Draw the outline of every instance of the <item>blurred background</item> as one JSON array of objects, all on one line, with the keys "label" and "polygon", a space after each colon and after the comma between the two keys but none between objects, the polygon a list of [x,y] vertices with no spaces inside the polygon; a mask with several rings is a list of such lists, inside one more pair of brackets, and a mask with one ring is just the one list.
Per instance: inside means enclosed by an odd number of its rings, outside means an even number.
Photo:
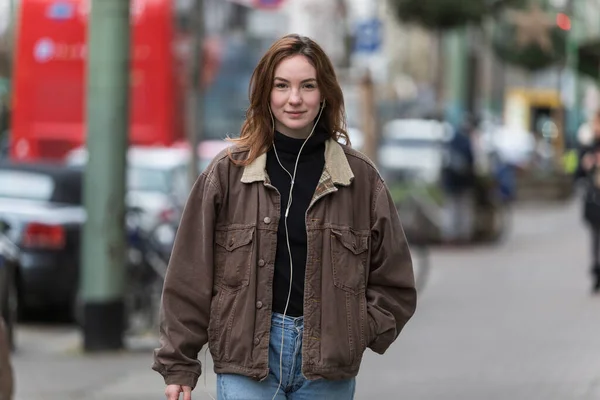
[{"label": "blurred background", "polygon": [[[9,329],[17,399],[163,399],[163,379],[149,369],[157,342],[157,317],[162,283],[181,213],[193,180],[228,143],[222,139],[238,136],[248,103],[248,83],[256,63],[273,42],[286,33],[298,33],[315,39],[331,57],[344,91],[348,128],[352,145],[373,159],[391,190],[411,246],[420,300],[416,315],[384,358],[367,353],[358,380],[357,399],[600,399],[600,307],[588,272],[591,264],[591,240],[581,217],[581,185],[575,177],[580,147],[593,141],[592,119],[600,106],[600,2],[596,0],[131,0],[128,86],[120,90],[128,95],[127,146],[101,151],[102,135],[86,143],[87,121],[96,111],[85,106],[94,98],[87,60],[90,53],[110,54],[112,43],[88,42],[89,19],[98,0],[0,0],[0,309]],[[126,158],[124,198],[108,200],[106,213],[114,204],[121,234],[86,227],[93,199],[106,195],[85,179],[88,160],[111,166],[122,155]],[[86,303],[93,298],[117,297],[124,305],[124,321],[84,319]],[[89,346],[90,326],[113,326],[120,341]],[[208,356],[207,367],[193,398],[214,397],[216,379]],[[102,240],[118,237],[118,258],[93,245],[90,234]],[[105,85],[124,77],[103,75]]]}]

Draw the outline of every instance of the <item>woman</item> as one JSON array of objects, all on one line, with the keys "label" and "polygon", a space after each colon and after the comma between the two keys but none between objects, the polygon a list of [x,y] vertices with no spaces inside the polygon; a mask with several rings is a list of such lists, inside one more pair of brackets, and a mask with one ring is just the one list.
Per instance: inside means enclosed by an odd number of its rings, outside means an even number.
[{"label": "woman", "polygon": [[584,198],[584,218],[590,228],[592,245],[592,259],[591,272],[593,280],[592,289],[594,293],[600,291],[600,168],[600,110],[595,114],[590,126],[593,134],[589,142],[581,147],[578,168],[575,175],[576,179],[583,179],[587,184],[586,192]]},{"label": "woman", "polygon": [[202,368],[196,357],[207,341],[214,361],[218,399],[353,399],[357,374],[364,350],[368,347],[381,354],[391,345],[416,309],[416,294],[409,250],[394,204],[377,170],[365,156],[337,142],[347,141],[342,93],[330,61],[318,44],[307,38],[291,34],[277,41],[266,53],[254,71],[250,86],[250,106],[237,144],[217,156],[197,180],[185,208],[165,281],[161,314],[161,347],[156,350],[154,368],[165,377],[167,399],[176,400],[181,392],[189,400]]}]

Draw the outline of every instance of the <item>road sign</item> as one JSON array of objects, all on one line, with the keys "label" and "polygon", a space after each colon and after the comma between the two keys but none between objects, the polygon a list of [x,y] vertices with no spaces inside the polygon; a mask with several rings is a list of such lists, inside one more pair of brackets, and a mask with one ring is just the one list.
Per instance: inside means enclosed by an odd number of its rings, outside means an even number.
[{"label": "road sign", "polygon": [[376,18],[371,18],[373,19],[364,20],[357,23],[355,33],[355,40],[354,51],[358,53],[372,53],[376,52],[380,49],[382,40],[382,24],[380,20]]}]

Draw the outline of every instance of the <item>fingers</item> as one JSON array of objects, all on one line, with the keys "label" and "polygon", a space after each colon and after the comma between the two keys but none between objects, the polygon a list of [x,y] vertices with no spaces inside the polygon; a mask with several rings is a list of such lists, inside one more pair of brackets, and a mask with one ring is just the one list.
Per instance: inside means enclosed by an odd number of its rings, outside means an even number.
[{"label": "fingers", "polygon": [[185,386],[183,386],[183,390],[184,396],[183,400],[192,400],[191,391],[191,387]]},{"label": "fingers", "polygon": [[168,385],[166,389],[165,390],[165,395],[167,400],[179,400],[179,395],[182,391],[182,387],[179,385]]}]

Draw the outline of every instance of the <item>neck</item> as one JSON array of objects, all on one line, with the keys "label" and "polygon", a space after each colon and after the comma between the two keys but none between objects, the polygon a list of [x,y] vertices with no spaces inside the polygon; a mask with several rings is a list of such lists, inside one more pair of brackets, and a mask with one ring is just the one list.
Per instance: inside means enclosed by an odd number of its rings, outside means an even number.
[{"label": "neck", "polygon": [[324,151],[324,145],[328,138],[329,137],[324,130],[316,129],[314,133],[307,139],[298,138],[294,138],[277,131],[275,133],[273,147],[279,155],[284,157],[291,156],[294,158],[298,155],[301,149],[302,157],[308,156],[316,151],[320,152]]}]

